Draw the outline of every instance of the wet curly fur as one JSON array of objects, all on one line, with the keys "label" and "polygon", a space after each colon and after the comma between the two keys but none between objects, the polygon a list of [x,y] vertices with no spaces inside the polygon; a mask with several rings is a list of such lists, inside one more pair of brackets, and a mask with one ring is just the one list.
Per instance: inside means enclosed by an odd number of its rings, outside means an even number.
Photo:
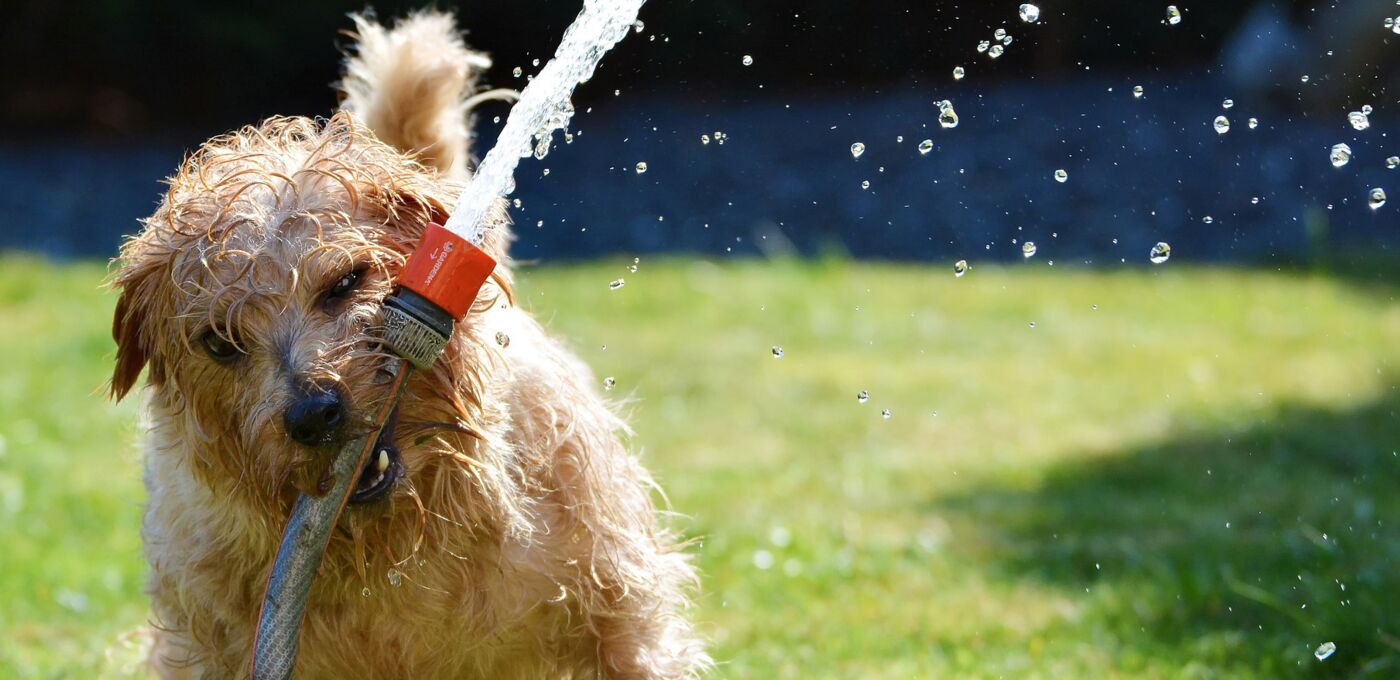
[{"label": "wet curly fur", "polygon": [[[358,50],[348,59],[342,110],[329,119],[275,118],[208,141],[182,163],[157,211],[122,248],[113,283],[121,292],[113,324],[118,350],[110,393],[121,399],[147,369],[145,481],[149,496],[143,528],[156,642],[150,660],[161,677],[246,677],[255,616],[284,523],[297,490],[314,490],[336,446],[297,445],[286,432],[281,415],[298,393],[331,385],[347,398],[351,419],[363,423],[383,395],[387,357],[374,341],[380,301],[429,220],[439,220],[468,179],[467,98],[486,59],[462,45],[450,16],[426,12],[401,21],[391,30],[357,18]],[[513,302],[504,205],[485,248],[502,263],[434,368],[411,378],[395,436],[407,472],[386,500],[346,509],[312,590],[301,639],[298,676],[308,678],[659,678],[694,677],[710,663],[685,613],[696,576],[677,538],[657,523],[652,480],[618,437],[625,427],[599,393],[590,370]],[[210,332],[241,350],[231,359],[217,360],[204,345]],[[363,272],[357,288],[341,298],[324,293],[348,272]]]}]

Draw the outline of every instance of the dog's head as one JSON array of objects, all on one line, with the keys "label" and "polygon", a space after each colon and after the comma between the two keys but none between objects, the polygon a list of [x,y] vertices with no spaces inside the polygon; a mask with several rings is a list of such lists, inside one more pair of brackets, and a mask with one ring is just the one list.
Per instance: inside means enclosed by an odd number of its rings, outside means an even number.
[{"label": "dog's head", "polygon": [[[445,220],[445,209],[462,185],[382,142],[344,113],[322,123],[303,118],[280,118],[209,141],[183,163],[157,211],[123,247],[113,283],[121,292],[112,329],[119,348],[110,389],[116,399],[128,394],[147,367],[151,408],[163,441],[180,444],[151,455],[185,455],[199,482],[271,513],[285,512],[297,489],[317,493],[339,444],[367,430],[369,416],[386,395],[392,359],[376,341],[381,303],[428,222]],[[414,508],[443,513],[430,499],[449,469],[458,477],[471,470],[473,441],[483,435],[490,366],[499,360],[499,347],[470,314],[433,370],[415,376],[351,497],[361,515],[379,517]],[[503,266],[477,297],[477,311],[509,300],[509,276]],[[503,262],[504,224],[485,247]]]}]

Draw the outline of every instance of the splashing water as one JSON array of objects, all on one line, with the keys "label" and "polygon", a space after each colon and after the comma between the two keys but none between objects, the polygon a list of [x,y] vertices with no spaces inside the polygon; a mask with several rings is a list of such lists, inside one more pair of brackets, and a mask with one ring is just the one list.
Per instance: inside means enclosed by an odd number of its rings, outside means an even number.
[{"label": "splashing water", "polygon": [[1349,163],[1352,157],[1352,149],[1347,143],[1339,143],[1333,146],[1329,155],[1330,161],[1333,167],[1340,168]]},{"label": "splashing water", "polygon": [[590,79],[602,57],[634,28],[643,0],[585,0],[583,9],[566,31],[554,56],[523,90],[494,146],[487,154],[445,225],[447,229],[475,244],[483,242],[489,227],[486,217],[496,199],[511,192],[514,187],[513,173],[521,158],[534,154],[538,159],[547,154],[554,131],[566,128],[574,113],[570,97],[576,86]]},{"label": "splashing water", "polygon": [[943,100],[936,103],[939,109],[939,122],[942,127],[946,129],[956,128],[959,123],[959,117],[955,111],[950,100]]}]

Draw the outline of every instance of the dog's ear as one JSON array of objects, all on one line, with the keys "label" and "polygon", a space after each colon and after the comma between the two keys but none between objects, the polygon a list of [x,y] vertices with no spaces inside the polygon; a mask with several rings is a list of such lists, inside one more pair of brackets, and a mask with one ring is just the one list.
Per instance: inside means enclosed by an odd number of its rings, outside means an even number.
[{"label": "dog's ear", "polygon": [[[149,323],[154,303],[152,285],[158,277],[157,268],[126,263],[113,278],[110,287],[122,290],[114,312],[112,332],[117,348],[115,366],[108,388],[109,397],[119,402],[135,385],[143,369],[151,358],[152,339]],[[152,382],[158,383],[159,376],[153,372],[151,376]]]},{"label": "dog's ear", "polygon": [[135,293],[129,289],[123,292],[118,301],[113,321],[113,337],[117,345],[116,363],[107,394],[115,401],[119,401],[129,392],[136,382],[148,358],[141,331],[145,316],[139,306],[134,303]]},{"label": "dog's ear", "polygon": [[445,204],[436,197],[423,193],[404,190],[396,192],[390,199],[392,213],[390,219],[397,233],[410,240],[415,246],[429,223],[445,224],[449,215],[449,210]]}]

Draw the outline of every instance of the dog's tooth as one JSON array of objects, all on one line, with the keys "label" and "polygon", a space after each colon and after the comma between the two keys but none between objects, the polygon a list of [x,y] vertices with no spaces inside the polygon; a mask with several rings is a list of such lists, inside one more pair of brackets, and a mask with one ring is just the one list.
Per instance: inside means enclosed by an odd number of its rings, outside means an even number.
[{"label": "dog's tooth", "polygon": [[380,449],[377,462],[377,468],[380,473],[382,473],[387,470],[389,463],[389,456],[386,450]]}]

